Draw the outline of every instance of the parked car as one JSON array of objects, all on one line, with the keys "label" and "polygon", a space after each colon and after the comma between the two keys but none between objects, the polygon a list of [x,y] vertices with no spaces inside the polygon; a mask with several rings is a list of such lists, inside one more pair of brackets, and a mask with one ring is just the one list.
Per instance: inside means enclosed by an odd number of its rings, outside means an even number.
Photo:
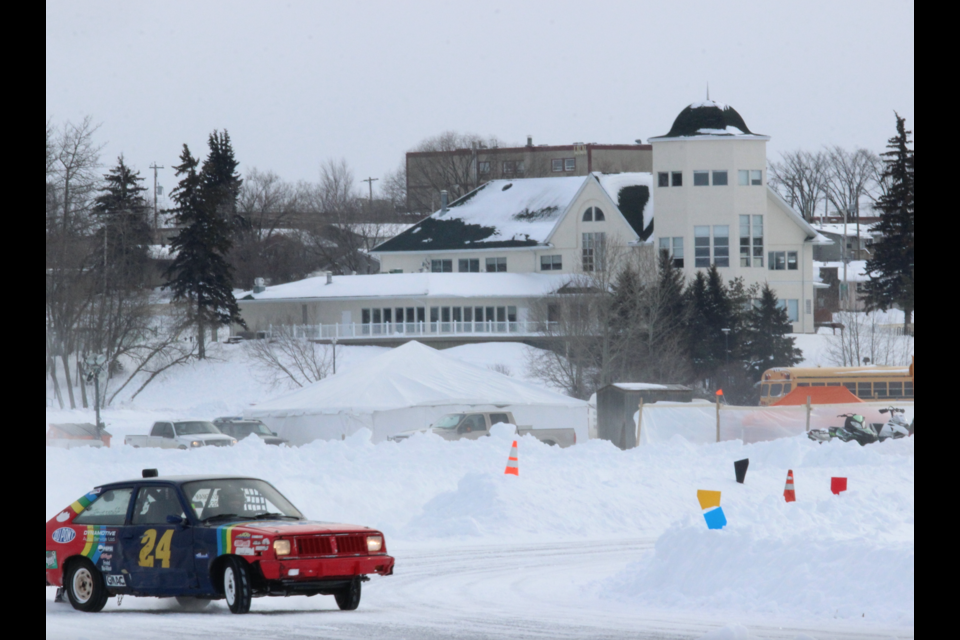
[{"label": "parked car", "polygon": [[240,417],[219,417],[214,420],[214,423],[221,432],[238,440],[241,440],[252,435],[261,438],[266,444],[273,445],[286,445],[289,441],[278,436],[279,435],[268,428],[262,421],[254,419],[246,420]]},{"label": "parked car", "polygon": [[124,443],[136,448],[147,447],[173,449],[188,449],[209,446],[231,446],[237,443],[236,438],[224,434],[212,423],[208,421],[182,421],[170,422],[155,422],[149,435],[129,435],[125,437]]},{"label": "parked car", "polygon": [[[516,425],[512,412],[470,412],[466,413],[455,413],[444,415],[427,429],[404,431],[388,439],[399,442],[408,438],[416,433],[432,432],[448,440],[476,439],[490,435],[489,430],[494,424],[501,423]],[[576,444],[577,438],[574,428],[535,429],[530,426],[516,426],[517,435],[532,435],[546,444],[566,447]]]},{"label": "parked car", "polygon": [[110,597],[121,595],[173,597],[185,608],[198,609],[223,598],[232,613],[247,613],[253,597],[332,594],[341,610],[354,610],[360,605],[361,584],[369,574],[393,575],[394,558],[388,555],[382,532],[362,526],[309,521],[275,488],[264,480],[248,477],[216,476],[157,477],[157,470],[144,470],[143,477],[96,487],[46,523],[46,585],[58,587],[58,601],[65,597],[76,610],[99,612]]}]

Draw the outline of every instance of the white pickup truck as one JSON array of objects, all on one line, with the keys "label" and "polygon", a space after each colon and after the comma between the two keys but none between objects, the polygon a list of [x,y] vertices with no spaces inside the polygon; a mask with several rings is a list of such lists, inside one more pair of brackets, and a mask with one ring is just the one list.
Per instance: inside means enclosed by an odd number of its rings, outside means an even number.
[{"label": "white pickup truck", "polygon": [[182,421],[168,422],[155,422],[149,435],[130,435],[125,437],[124,444],[139,448],[191,449],[207,446],[231,446],[237,443],[236,439],[221,432],[213,423],[206,421]]},{"label": "white pickup truck", "polygon": [[[476,439],[490,435],[490,429],[494,424],[503,423],[516,425],[512,412],[468,412],[447,414],[443,416],[428,428],[403,432],[390,437],[389,440],[398,442],[408,438],[416,433],[431,432],[449,440]],[[576,444],[577,440],[574,428],[535,429],[529,426],[516,426],[517,435],[532,435],[546,444],[567,447]]]}]

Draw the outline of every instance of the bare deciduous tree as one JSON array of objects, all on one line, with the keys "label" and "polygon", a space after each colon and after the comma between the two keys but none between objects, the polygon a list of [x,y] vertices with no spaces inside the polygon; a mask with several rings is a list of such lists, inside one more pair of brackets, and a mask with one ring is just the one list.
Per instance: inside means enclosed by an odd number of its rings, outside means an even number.
[{"label": "bare deciduous tree", "polygon": [[277,384],[285,383],[299,387],[324,379],[331,372],[333,355],[331,348],[296,336],[290,328],[282,327],[274,331],[271,338],[246,343],[249,356],[261,365],[272,383]]},{"label": "bare deciduous tree", "polygon": [[894,327],[880,324],[878,314],[870,313],[842,311],[834,314],[834,321],[842,324],[844,328],[839,334],[828,336],[827,359],[837,366],[857,366],[866,364],[900,366],[908,365],[914,352],[914,338],[904,335]]},{"label": "bare deciduous tree", "polygon": [[429,212],[436,210],[442,189],[447,191],[451,201],[464,195],[476,187],[478,180],[476,160],[476,152],[482,147],[492,148],[504,146],[500,140],[492,136],[485,138],[478,135],[447,131],[423,141],[412,151],[431,155],[416,156],[410,159],[405,171],[409,180],[408,204],[410,211]]},{"label": "bare deciduous tree", "polygon": [[816,214],[817,207],[824,195],[827,165],[827,154],[821,151],[813,152],[801,150],[783,152],[781,161],[770,164],[771,183],[792,206],[799,210],[808,222],[812,222]]},{"label": "bare deciduous tree", "polygon": [[882,164],[878,155],[866,149],[858,149],[850,151],[839,146],[833,146],[826,150],[826,164],[824,186],[825,195],[833,206],[841,213],[846,213],[849,222],[855,223],[858,238],[860,231],[860,208],[864,200],[872,199],[871,191],[875,186],[875,182],[878,171],[877,167]]}]

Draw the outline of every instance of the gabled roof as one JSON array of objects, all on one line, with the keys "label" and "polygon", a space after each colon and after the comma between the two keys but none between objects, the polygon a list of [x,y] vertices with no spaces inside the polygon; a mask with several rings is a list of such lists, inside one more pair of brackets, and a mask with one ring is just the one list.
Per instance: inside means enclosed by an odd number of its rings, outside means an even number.
[{"label": "gabled roof", "polygon": [[428,251],[530,247],[547,244],[559,223],[591,179],[596,179],[630,225],[641,239],[646,239],[652,231],[651,173],[627,173],[607,175],[596,173],[589,176],[534,178],[490,181],[450,204],[446,212],[437,211],[413,227],[376,247],[372,252]]},{"label": "gabled roof", "polygon": [[824,245],[832,245],[834,242],[820,233],[810,224],[804,219],[802,215],[787,203],[779,193],[772,186],[767,185],[767,191],[768,195],[781,209],[806,235],[806,240],[813,244]]}]

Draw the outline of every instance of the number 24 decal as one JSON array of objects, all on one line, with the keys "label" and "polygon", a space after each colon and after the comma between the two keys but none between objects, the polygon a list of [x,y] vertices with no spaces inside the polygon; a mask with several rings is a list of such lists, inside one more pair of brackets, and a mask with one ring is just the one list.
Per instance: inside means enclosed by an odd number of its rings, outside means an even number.
[{"label": "number 24 decal", "polygon": [[170,547],[174,529],[167,529],[160,538],[159,542],[156,541],[157,533],[156,529],[148,529],[144,533],[141,539],[142,548],[139,555],[139,566],[144,567],[155,567],[155,559],[161,561],[161,568],[169,568],[171,554]]}]

